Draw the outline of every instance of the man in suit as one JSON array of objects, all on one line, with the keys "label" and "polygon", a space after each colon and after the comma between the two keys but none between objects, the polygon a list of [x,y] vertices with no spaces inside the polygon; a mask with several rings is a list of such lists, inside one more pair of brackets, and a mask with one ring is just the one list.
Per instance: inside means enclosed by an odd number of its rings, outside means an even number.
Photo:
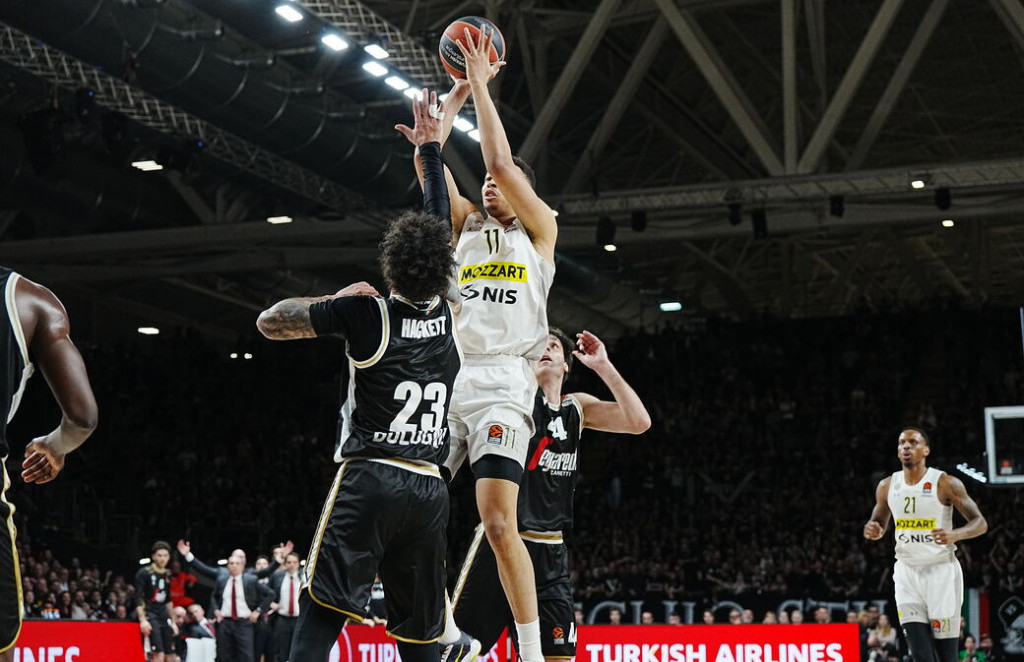
[{"label": "man in suit", "polygon": [[211,599],[211,609],[217,624],[217,662],[253,662],[255,646],[254,635],[254,625],[263,613],[268,610],[273,595],[268,587],[260,583],[256,571],[246,572],[244,556],[235,551],[229,558],[226,569],[211,567],[200,561],[191,553],[190,544],[179,540],[178,549],[184,556],[186,563],[190,564],[198,573],[215,580],[215,584]]},{"label": "man in suit", "polygon": [[289,553],[286,558],[283,569],[277,571],[270,577],[269,584],[274,602],[270,605],[273,615],[272,621],[273,635],[272,656],[267,662],[287,662],[290,656],[292,637],[299,614],[298,598],[301,593],[300,559],[297,553]]},{"label": "man in suit", "polygon": [[189,624],[186,629],[187,637],[199,639],[213,639],[216,635],[216,626],[206,618],[204,608],[198,603],[194,603],[187,608],[189,615],[194,622]]}]

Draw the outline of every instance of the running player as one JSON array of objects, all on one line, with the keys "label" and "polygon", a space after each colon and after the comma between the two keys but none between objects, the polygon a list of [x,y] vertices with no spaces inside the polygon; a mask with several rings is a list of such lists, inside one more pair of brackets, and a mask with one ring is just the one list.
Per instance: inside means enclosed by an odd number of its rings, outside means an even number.
[{"label": "running player", "polygon": [[[468,457],[476,482],[476,500],[484,531],[497,557],[498,573],[514,618],[524,662],[539,662],[542,656],[536,594],[532,564],[516,526],[516,505],[529,442],[533,434],[532,408],[537,386],[530,363],[542,357],[547,335],[547,297],[555,273],[554,256],[557,227],[552,209],[536,194],[534,170],[513,155],[487,85],[504,63],[489,63],[491,34],[474,41],[467,32],[468,49],[460,45],[465,57],[467,83],[456,84],[445,103],[445,138],[456,114],[471,93],[475,104],[482,151],[487,172],[482,191],[484,214],[458,192],[449,173],[445,172],[450,195],[460,301],[457,320],[459,337],[465,353],[464,365],[457,381],[451,409],[452,448],[444,467],[453,475]],[[455,643],[461,636],[449,612],[442,644]],[[397,127],[408,136],[411,129]],[[445,659],[458,653],[445,651]]]},{"label": "running player", "polygon": [[441,656],[436,642],[444,628],[446,529],[449,511],[447,489],[439,470],[450,445],[447,418],[451,393],[461,363],[451,307],[443,297],[454,267],[450,243],[449,202],[442,169],[435,95],[414,100],[415,136],[426,170],[425,212],[400,215],[391,225],[381,245],[381,267],[391,296],[382,298],[365,282],[320,299],[287,299],[261,314],[258,327],[270,339],[293,339],[335,334],[346,338],[349,369],[348,395],[342,408],[335,460],[341,463],[320,520],[310,554],[307,580],[300,600],[290,662],[324,662],[347,619],[362,622],[377,571],[384,584],[388,634],[397,640],[402,662],[437,662]]},{"label": "running player", "polygon": [[171,574],[167,566],[170,559],[171,546],[168,542],[158,541],[152,547],[150,565],[140,569],[135,578],[138,603],[136,610],[142,636],[148,641],[147,651],[151,653],[150,662],[164,662],[166,656],[173,659],[176,650],[174,644],[178,634],[177,628],[172,621],[172,603],[170,597]]},{"label": "running player", "polygon": [[[898,453],[903,469],[881,480],[876,490],[876,504],[864,529],[864,538],[877,541],[883,537],[892,514],[896,512],[894,583],[898,615],[905,634],[911,656],[917,662],[957,662],[964,575],[955,554],[956,542],[980,536],[987,531],[987,523],[961,481],[937,469],[925,466],[930,450],[928,434],[917,428],[909,427],[902,430],[898,443]],[[968,521],[963,527],[953,528],[952,515],[953,507]]]},{"label": "running player", "polygon": [[[580,436],[583,428],[619,433],[639,434],[650,428],[650,417],[636,393],[620,375],[608,358],[604,345],[594,334],[586,331],[577,335],[579,348],[560,330],[551,328],[546,349],[534,370],[539,385],[533,415],[536,431],[530,442],[528,461],[518,501],[518,529],[532,560],[538,596],[542,651],[545,659],[572,659],[576,653],[576,627],[567,553],[562,534],[571,528]],[[507,605],[500,601],[501,588],[493,551],[478,526],[453,596],[455,621],[465,632],[481,642],[483,651],[490,650],[513,617]],[[573,357],[597,373],[613,395],[615,401],[604,401],[585,393],[562,395],[562,386],[572,367]]]},{"label": "running player", "polygon": [[26,447],[22,475],[24,482],[42,484],[54,480],[63,468],[66,454],[79,447],[96,428],[97,408],[82,358],[69,336],[70,326],[66,309],[52,292],[8,269],[0,267],[0,287],[4,294],[0,316],[0,449],[0,662],[8,662],[21,627],[22,593],[19,562],[15,547],[14,508],[4,497],[11,483],[6,470],[6,460],[10,450],[6,435],[6,427],[17,411],[27,381],[33,371],[30,355],[42,371],[62,412],[61,425],[45,436],[36,438]]}]

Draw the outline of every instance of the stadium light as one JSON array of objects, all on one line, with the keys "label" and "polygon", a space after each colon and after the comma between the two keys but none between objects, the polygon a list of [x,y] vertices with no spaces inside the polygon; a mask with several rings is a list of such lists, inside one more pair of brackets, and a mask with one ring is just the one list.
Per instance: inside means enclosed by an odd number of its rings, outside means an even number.
[{"label": "stadium light", "polygon": [[667,301],[659,303],[659,309],[663,312],[677,312],[682,310],[682,303],[678,301]]},{"label": "stadium light", "polygon": [[477,142],[481,141],[480,133],[478,129],[474,129],[466,133],[470,138]]},{"label": "stadium light", "polygon": [[153,160],[145,160],[143,161],[136,161],[131,163],[132,166],[139,170],[147,172],[152,171],[158,171],[163,169],[162,165]]},{"label": "stadium light", "polygon": [[362,68],[373,75],[379,77],[386,75],[388,71],[387,67],[384,66],[375,61],[370,61],[363,64]]},{"label": "stadium light", "polygon": [[303,20],[303,14],[290,5],[279,5],[275,10],[276,13],[287,21],[293,23]]},{"label": "stadium light", "polygon": [[457,116],[453,124],[454,128],[464,132],[468,132],[473,130],[475,128],[472,122],[460,116]]},{"label": "stadium light", "polygon": [[246,360],[251,360],[253,357],[254,356],[250,353],[245,353],[242,357]]},{"label": "stadium light", "polygon": [[233,352],[228,356],[232,359],[237,359],[238,357],[238,353],[234,352]]},{"label": "stadium light", "polygon": [[138,327],[137,331],[141,334],[146,335],[158,335],[160,332],[158,328],[154,327]]},{"label": "stadium light", "polygon": [[364,51],[376,59],[385,59],[389,57],[389,52],[378,44],[374,43],[364,46]]},{"label": "stadium light", "polygon": [[139,565],[145,565],[151,563],[151,558],[149,557],[145,557],[140,559],[139,560]]},{"label": "stadium light", "polygon": [[341,51],[346,49],[349,47],[349,43],[339,35],[335,33],[327,33],[321,38],[321,42],[328,47],[335,51]]},{"label": "stadium light", "polygon": [[266,219],[268,223],[273,224],[284,224],[291,223],[293,220],[293,218],[289,216],[283,215],[281,216],[273,216]]},{"label": "stadium light", "polygon": [[948,228],[952,228],[956,225],[953,219],[944,219],[941,223],[943,227]]},{"label": "stadium light", "polygon": [[411,99],[415,99],[419,91],[419,90],[414,87],[410,87],[405,89],[403,93],[405,96]]},{"label": "stadium light", "polygon": [[603,247],[605,251],[609,252],[613,252],[617,251],[617,246],[614,244],[612,244],[608,243],[610,244],[605,244]]},{"label": "stadium light", "polygon": [[408,89],[412,89],[407,81],[398,76],[392,75],[385,79],[385,83],[392,88],[400,91]]},{"label": "stadium light", "polygon": [[956,465],[956,468],[965,475],[981,483],[988,483],[988,478],[984,473],[962,462]]}]

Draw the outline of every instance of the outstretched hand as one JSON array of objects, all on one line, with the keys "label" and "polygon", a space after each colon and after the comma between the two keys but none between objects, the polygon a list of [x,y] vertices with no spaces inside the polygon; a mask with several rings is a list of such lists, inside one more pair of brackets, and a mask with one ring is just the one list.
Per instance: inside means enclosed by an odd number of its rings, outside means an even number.
[{"label": "outstretched hand", "polygon": [[177,543],[177,550],[181,556],[186,557],[190,552],[190,543],[189,543],[182,539],[179,539]]},{"label": "outstretched hand", "polygon": [[595,369],[609,362],[608,356],[604,343],[594,334],[585,330],[576,334],[578,349],[573,351],[573,355],[584,365],[591,369]]},{"label": "outstretched hand", "polygon": [[494,31],[484,27],[478,31],[478,37],[475,41],[468,27],[464,29],[464,40],[456,40],[455,43],[465,58],[466,78],[471,82],[481,82],[486,83],[494,78],[505,64],[504,59],[491,63],[490,58]]},{"label": "outstretched hand", "polygon": [[395,125],[395,129],[402,133],[413,145],[418,147],[429,142],[442,142],[443,135],[444,103],[438,103],[437,93],[424,88],[414,96],[412,101],[413,108],[414,124],[411,128],[404,124]]}]

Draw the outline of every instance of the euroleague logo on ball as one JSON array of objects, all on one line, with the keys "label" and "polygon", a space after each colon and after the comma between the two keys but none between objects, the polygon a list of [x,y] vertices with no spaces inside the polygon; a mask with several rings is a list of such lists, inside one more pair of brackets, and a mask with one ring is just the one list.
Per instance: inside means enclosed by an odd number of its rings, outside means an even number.
[{"label": "euroleague logo on ball", "polygon": [[463,46],[469,46],[465,42],[465,32],[468,28],[472,40],[479,40],[481,30],[486,30],[486,34],[491,36],[490,59],[491,63],[506,59],[506,46],[502,33],[492,22],[482,17],[467,16],[455,20],[447,27],[441,37],[439,45],[439,53],[442,63],[447,71],[455,78],[465,78],[465,59],[456,42],[463,42]]}]

